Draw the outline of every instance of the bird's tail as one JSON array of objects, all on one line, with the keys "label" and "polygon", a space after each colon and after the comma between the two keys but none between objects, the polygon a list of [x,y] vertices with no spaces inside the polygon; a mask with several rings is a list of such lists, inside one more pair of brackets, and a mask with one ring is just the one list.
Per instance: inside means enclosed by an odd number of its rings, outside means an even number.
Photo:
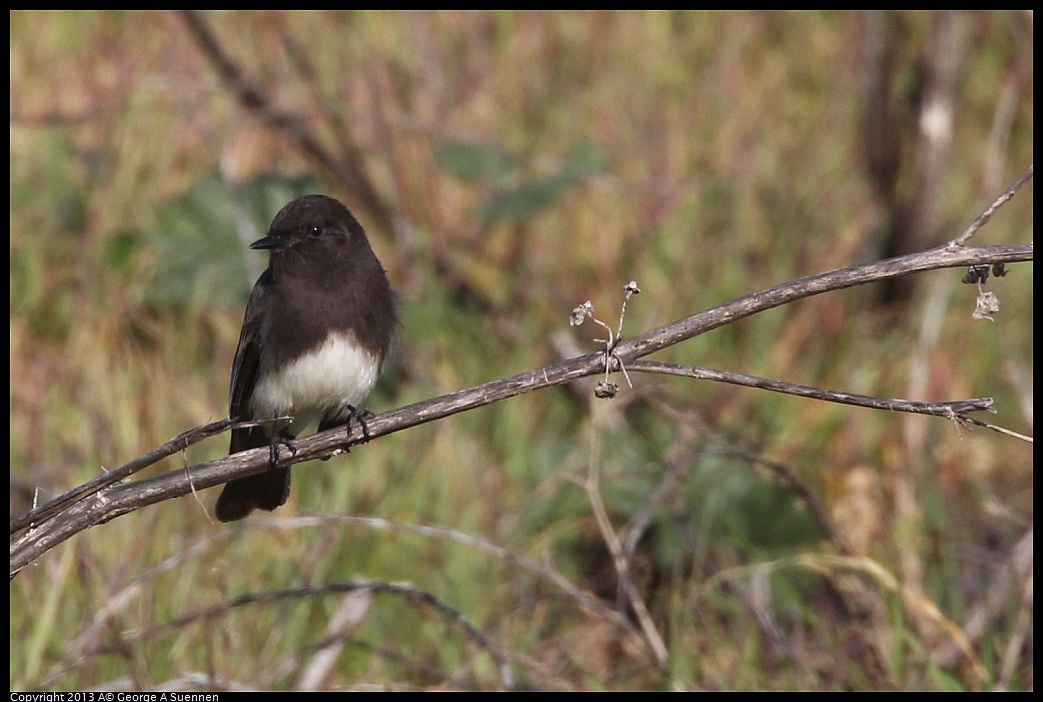
[{"label": "bird's tail", "polygon": [[290,490],[290,468],[272,468],[262,473],[235,480],[226,484],[216,503],[215,512],[218,519],[223,522],[228,522],[243,519],[255,509],[271,511],[284,504],[288,498]]}]

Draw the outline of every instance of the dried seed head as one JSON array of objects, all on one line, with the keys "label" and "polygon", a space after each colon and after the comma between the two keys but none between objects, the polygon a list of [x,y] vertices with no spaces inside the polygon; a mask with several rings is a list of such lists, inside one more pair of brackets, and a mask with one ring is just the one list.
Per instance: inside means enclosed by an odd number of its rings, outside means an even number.
[{"label": "dried seed head", "polygon": [[575,327],[581,325],[589,318],[593,318],[594,312],[592,302],[589,300],[584,303],[575,307],[572,311],[570,318],[570,325]]}]

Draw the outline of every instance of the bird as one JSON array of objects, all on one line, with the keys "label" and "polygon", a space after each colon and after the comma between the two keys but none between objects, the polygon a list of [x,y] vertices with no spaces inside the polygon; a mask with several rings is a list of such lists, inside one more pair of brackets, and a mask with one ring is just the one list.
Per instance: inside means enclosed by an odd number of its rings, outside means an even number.
[{"label": "bird", "polygon": [[[215,514],[222,523],[243,519],[256,509],[271,511],[286,503],[290,492],[290,468],[277,466],[278,444],[288,444],[306,429],[316,424],[319,431],[350,424],[361,419],[359,407],[375,385],[390,350],[398,323],[397,300],[384,268],[373,251],[361,224],[341,202],[325,195],[311,194],[292,200],[276,214],[266,235],[249,245],[251,249],[269,251],[268,266],[255,283],[249,297],[231,371],[228,415],[235,421],[259,421],[257,425],[232,429],[229,454],[265,446],[271,448],[271,464],[266,472],[227,482],[216,502]],[[289,416],[292,420],[264,421]]]}]

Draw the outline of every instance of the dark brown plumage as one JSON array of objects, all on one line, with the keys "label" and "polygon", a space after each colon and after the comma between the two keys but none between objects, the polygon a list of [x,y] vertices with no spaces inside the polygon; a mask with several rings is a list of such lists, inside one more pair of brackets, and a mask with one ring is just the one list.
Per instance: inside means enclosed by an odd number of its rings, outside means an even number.
[{"label": "dark brown plumage", "polygon": [[[372,250],[361,225],[339,201],[322,195],[308,195],[288,203],[275,217],[267,235],[250,246],[270,251],[269,266],[257,281],[248,300],[241,334],[231,372],[229,415],[238,420],[263,419],[292,414],[293,422],[232,430],[230,453],[272,445],[273,441],[294,439],[307,426],[317,424],[319,431],[347,423],[372,388],[388,352],[397,323],[395,299],[384,270]],[[255,508],[273,510],[286,502],[290,487],[290,469],[272,466],[264,473],[228,482],[219,496],[215,511],[221,522],[243,519]]]}]

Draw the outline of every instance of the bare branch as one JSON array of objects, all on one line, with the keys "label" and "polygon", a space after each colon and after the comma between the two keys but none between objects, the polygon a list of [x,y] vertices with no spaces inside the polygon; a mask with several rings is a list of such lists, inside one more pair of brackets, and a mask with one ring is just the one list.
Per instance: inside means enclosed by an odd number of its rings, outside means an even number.
[{"label": "bare branch", "polygon": [[[928,251],[864,265],[833,270],[769,288],[618,343],[612,356],[626,363],[756,313],[817,294],[930,269],[1033,260],[1033,243],[1025,244],[982,247],[939,247]],[[270,451],[262,447],[125,485],[114,485],[82,499],[58,514],[36,520],[37,526],[11,541],[11,575],[72,535],[145,506],[268,470]],[[372,439],[529,392],[569,382],[605,371],[605,351],[599,351],[387,412],[367,421],[368,435]],[[295,441],[296,452],[281,463],[289,465],[320,458],[327,458],[363,441],[361,435],[349,435],[340,427]],[[27,525],[30,521],[25,515],[16,521]]]},{"label": "bare branch", "polygon": [[[204,439],[221,433],[232,427],[241,426],[245,423],[236,423],[229,419],[225,419],[188,430],[146,454],[120,467],[59,496],[43,505],[21,515],[10,522],[11,534],[53,515],[66,507],[126,478]],[[244,425],[256,424],[249,422]]]},{"label": "bare branch", "polygon": [[982,247],[951,247],[947,245],[930,249],[926,251],[867,264],[838,269],[805,277],[754,293],[636,337],[619,342],[614,353],[624,360],[640,358],[682,341],[754,314],[805,298],[827,292],[929,270],[975,265],[1033,260],[1033,243]]},{"label": "bare branch", "polygon": [[[372,595],[392,595],[400,597],[432,610],[447,620],[459,626],[463,633],[496,661],[501,682],[507,690],[517,688],[507,657],[489,636],[483,632],[462,612],[435,595],[407,582],[350,580],[321,586],[306,586],[263,592],[245,594],[225,603],[214,605],[185,615],[165,624],[145,630],[123,633],[116,645],[121,646],[150,638],[167,631],[182,628],[193,623],[222,616],[232,609],[253,605],[289,600],[294,600],[339,593],[366,593]],[[98,655],[111,651],[111,647],[99,647],[86,655]]]}]

